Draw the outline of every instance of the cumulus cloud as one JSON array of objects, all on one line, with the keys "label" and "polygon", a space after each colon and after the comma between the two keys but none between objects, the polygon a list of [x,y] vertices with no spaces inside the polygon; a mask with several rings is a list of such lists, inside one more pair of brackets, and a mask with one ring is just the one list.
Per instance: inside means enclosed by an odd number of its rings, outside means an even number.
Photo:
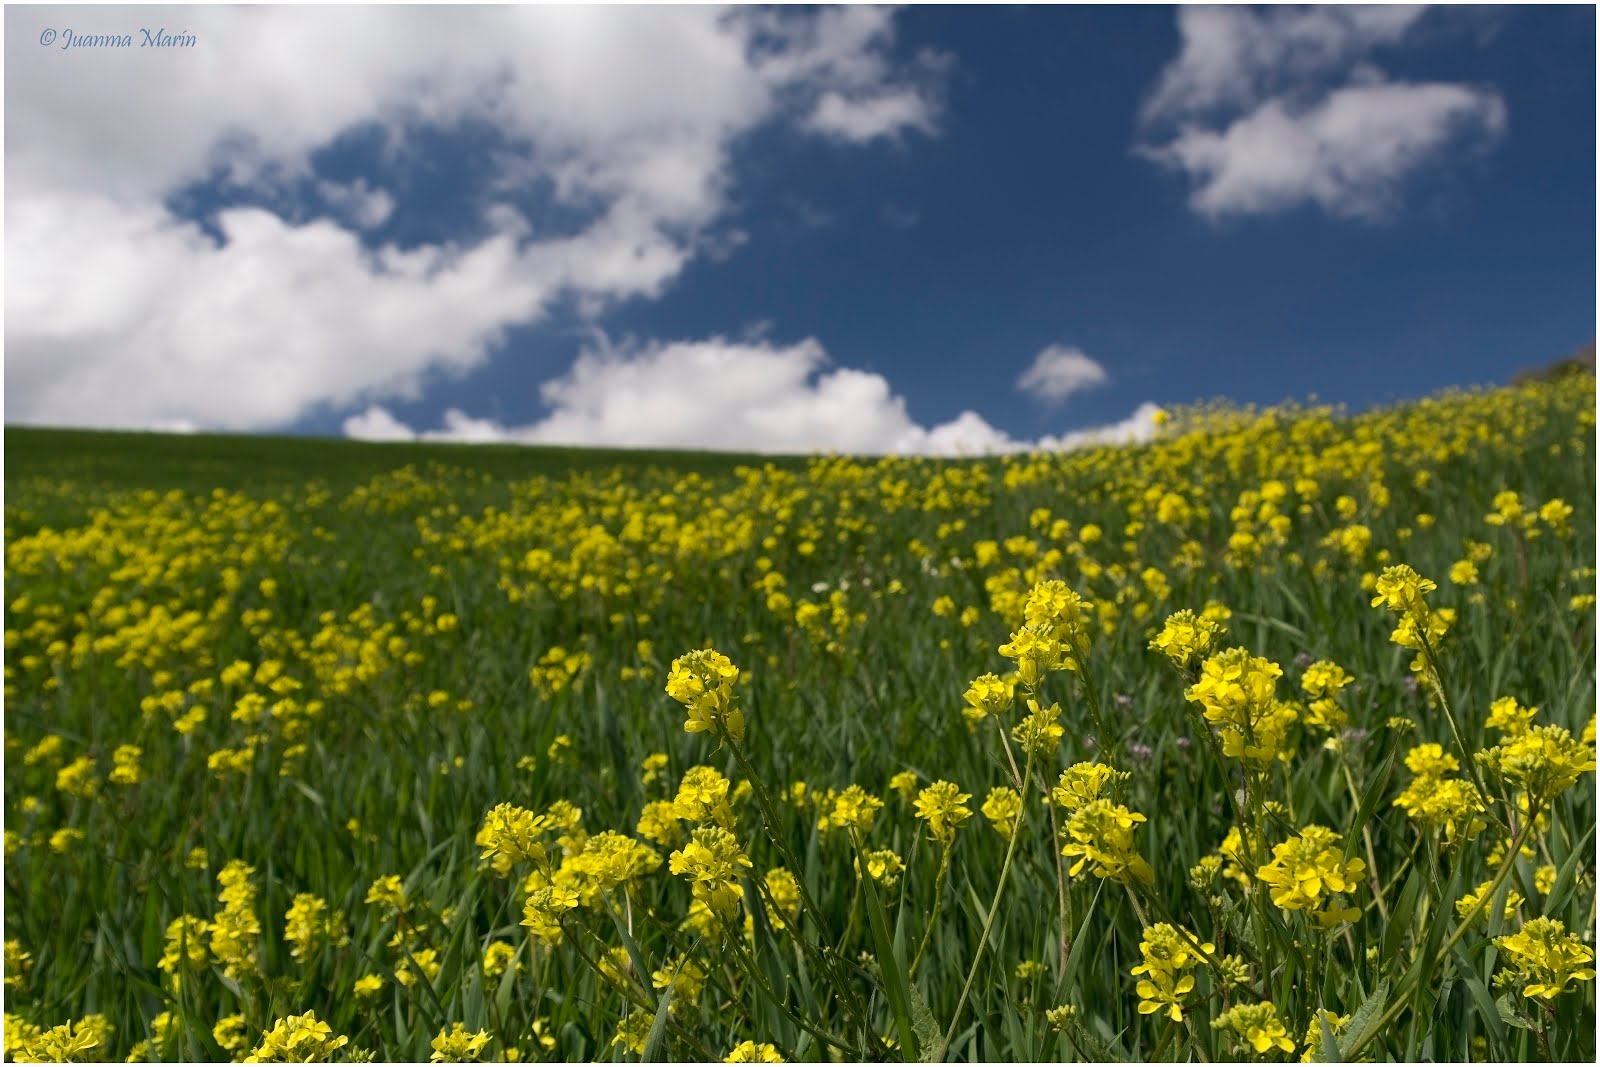
[{"label": "cumulus cloud", "polygon": [[350,219],[360,229],[367,230],[382,226],[392,216],[396,202],[388,192],[369,186],[365,179],[358,179],[353,182],[344,184],[327,181],[318,182],[319,191],[330,205]]},{"label": "cumulus cloud", "polygon": [[1292,208],[1311,201],[1332,215],[1376,219],[1392,214],[1400,182],[1451,143],[1467,137],[1497,139],[1506,129],[1505,105],[1497,96],[1455,85],[1382,83],[1340,88],[1300,115],[1292,114],[1277,100],[1269,101],[1221,131],[1187,129],[1158,155],[1198,180],[1191,201],[1197,210],[1212,217],[1233,213],[1264,213]]},{"label": "cumulus cloud", "polygon": [[372,404],[364,411],[343,420],[342,429],[345,436],[356,440],[381,442],[390,441],[406,441],[414,439],[415,433],[385,408]]},{"label": "cumulus cloud", "polygon": [[[550,7],[221,7],[96,9],[103,33],[181,27],[197,44],[154,61],[136,48],[78,55],[38,45],[42,29],[71,23],[58,8],[6,9],[7,108],[6,285],[7,419],[23,422],[132,427],[182,421],[233,431],[277,428],[320,406],[355,406],[415,396],[425,375],[479,367],[511,327],[540,322],[560,298],[596,316],[622,299],[659,297],[695,258],[730,255],[743,235],[716,231],[732,200],[732,152],[748,132],[777,121],[832,140],[863,142],[934,127],[940,105],[937,62],[892,60],[894,12],[866,6],[798,13],[763,9]],[[401,207],[399,184],[331,181],[316,172],[317,155],[354,130],[380,130],[391,163],[404,165],[408,142],[424,126],[451,130],[468,123],[493,126],[505,144],[493,154],[495,200],[479,209],[491,232],[477,239],[403,247],[373,244],[369,234]],[[262,206],[232,206],[203,221],[176,212],[174,194],[220,178],[240,189],[314,187],[334,217],[286,218]],[[582,220],[574,229],[551,233],[514,203],[528,190],[553,190],[558,204]]]},{"label": "cumulus cloud", "polygon": [[736,341],[717,338],[616,347],[603,343],[583,351],[568,373],[545,383],[540,390],[550,414],[531,425],[507,426],[451,409],[439,428],[416,433],[379,406],[345,420],[344,431],[350,437],[698,449],[782,454],[824,452],[866,454],[978,455],[1147,440],[1154,429],[1154,405],[1145,405],[1122,423],[1034,441],[1017,441],[969,409],[944,423],[925,428],[910,417],[904,401],[881,375],[845,367],[832,367],[822,345],[813,338],[784,346],[758,339]]},{"label": "cumulus cloud", "polygon": [[1015,388],[1053,405],[1060,405],[1073,393],[1105,384],[1110,379],[1103,367],[1076,347],[1051,345],[1040,352],[1032,363],[1017,379]]},{"label": "cumulus cloud", "polygon": [[932,132],[926,105],[922,96],[914,90],[901,89],[852,98],[837,92],[824,93],[806,121],[806,125],[818,132],[849,142],[865,142],[894,135],[908,128],[920,128]]},{"label": "cumulus cloud", "polygon": [[1499,143],[1508,128],[1505,102],[1493,88],[1449,83],[1390,80],[1374,62],[1376,52],[1404,47],[1427,9],[1397,5],[1269,9],[1185,7],[1178,13],[1182,51],[1164,70],[1141,108],[1138,153],[1190,179],[1190,207],[1206,217],[1270,214],[1312,204],[1333,216],[1378,221],[1395,213],[1405,182],[1427,165],[1463,151],[1482,151]]},{"label": "cumulus cloud", "polygon": [[1179,119],[1227,109],[1247,110],[1265,97],[1314,89],[1320,79],[1338,73],[1378,48],[1400,45],[1426,11],[1425,5],[1272,8],[1261,12],[1239,7],[1184,7],[1177,13],[1182,44],[1180,54],[1166,67],[1141,108],[1141,118],[1146,122]]},{"label": "cumulus cloud", "polygon": [[1158,425],[1157,414],[1162,408],[1149,401],[1140,404],[1128,417],[1115,423],[1071,432],[1058,436],[1045,435],[1033,445],[1040,451],[1061,451],[1103,445],[1125,445],[1145,443],[1153,439]]}]

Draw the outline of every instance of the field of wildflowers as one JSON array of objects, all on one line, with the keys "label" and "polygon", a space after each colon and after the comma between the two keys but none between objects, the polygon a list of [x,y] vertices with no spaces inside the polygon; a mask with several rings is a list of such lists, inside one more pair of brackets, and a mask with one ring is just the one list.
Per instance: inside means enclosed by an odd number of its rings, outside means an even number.
[{"label": "field of wildflowers", "polygon": [[12,1060],[1593,1060],[1595,1051],[1595,391],[1590,376],[1456,394],[1350,417],[1317,407],[1183,409],[1148,446],[986,460],[608,461],[507,478],[518,453],[465,449],[351,479],[335,444],[274,467],[195,455],[198,484],[172,489],[45,433],[10,441],[5,514],[5,1055]]}]

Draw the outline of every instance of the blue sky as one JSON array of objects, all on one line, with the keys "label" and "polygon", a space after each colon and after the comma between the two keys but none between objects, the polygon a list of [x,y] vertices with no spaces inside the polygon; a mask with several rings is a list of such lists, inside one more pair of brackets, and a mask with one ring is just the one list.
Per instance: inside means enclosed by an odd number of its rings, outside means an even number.
[{"label": "blue sky", "polygon": [[[1143,434],[1153,407],[1219,395],[1260,404],[1311,394],[1358,408],[1462,384],[1499,382],[1587,343],[1595,331],[1595,29],[1593,8],[963,8],[740,10],[49,8],[6,9],[6,421],[16,423],[743,448],[777,451],[967,452],[1068,444],[1088,433]],[[187,48],[140,49],[142,27],[192,34]],[[72,45],[65,32],[131,36],[133,46]]]}]

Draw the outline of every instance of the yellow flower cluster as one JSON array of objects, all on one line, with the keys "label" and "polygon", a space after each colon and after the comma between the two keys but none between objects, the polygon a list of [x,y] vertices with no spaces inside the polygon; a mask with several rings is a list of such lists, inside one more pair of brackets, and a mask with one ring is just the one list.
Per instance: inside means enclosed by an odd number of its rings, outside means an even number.
[{"label": "yellow flower cluster", "polygon": [[1487,810],[1487,803],[1474,784],[1450,775],[1459,769],[1459,762],[1436,743],[1427,743],[1411,748],[1404,761],[1415,778],[1393,803],[1424,829],[1443,828],[1447,841],[1454,842],[1459,834],[1474,835],[1487,824],[1479,816]]},{"label": "yellow flower cluster", "polygon": [[1163,923],[1145,929],[1139,946],[1142,962],[1130,971],[1133,976],[1146,975],[1137,984],[1139,1014],[1166,1013],[1172,1021],[1183,1021],[1182,1001],[1195,985],[1194,976],[1183,973],[1202,962],[1202,952],[1206,957],[1216,951],[1212,943],[1201,943],[1190,934]]},{"label": "yellow flower cluster", "polygon": [[982,813],[992,826],[1002,837],[1010,838],[1022,810],[1022,800],[1017,791],[1010,787],[1001,786],[992,788],[981,807]]},{"label": "yellow flower cluster", "polygon": [[546,851],[539,838],[549,826],[546,819],[524,808],[502,802],[487,813],[482,827],[475,838],[475,843],[484,850],[480,858],[489,861],[492,868],[499,877],[508,877],[516,863],[528,861],[541,865],[547,864]]},{"label": "yellow flower cluster", "polygon": [[684,723],[687,732],[724,731],[736,741],[742,739],[744,731],[744,713],[733,706],[732,688],[741,673],[727,657],[710,648],[692,652],[673,661],[666,687],[667,694],[689,709],[689,719]]},{"label": "yellow flower cluster", "polygon": [[870,831],[877,814],[884,807],[884,802],[879,798],[868,793],[858,784],[852,784],[824,805],[824,813],[818,823],[818,828],[825,831],[844,829],[852,830],[863,837]]},{"label": "yellow flower cluster", "polygon": [[261,929],[255,910],[256,889],[252,881],[255,869],[236,859],[228,862],[218,876],[222,889],[219,898],[224,906],[212,919],[209,930],[211,951],[227,976],[236,979],[242,975],[256,972],[258,947]]},{"label": "yellow flower cluster", "polygon": [[1069,813],[1073,813],[1099,798],[1111,796],[1131,779],[1131,773],[1117,770],[1105,764],[1080,762],[1061,772],[1057,785],[1052,792],[1053,801]]},{"label": "yellow flower cluster", "polygon": [[300,1016],[291,1015],[278,1020],[270,1030],[263,1032],[261,1042],[243,1061],[249,1063],[305,1063],[330,1061],[332,1053],[348,1044],[349,1037],[334,1034],[328,1023],[318,1020],[313,1012],[309,1011]]},{"label": "yellow flower cluster", "polygon": [[476,1061],[482,1051],[489,1043],[491,1038],[487,1031],[469,1032],[463,1023],[457,1022],[440,1031],[431,1043],[430,1062],[442,1062],[455,1063]]},{"label": "yellow flower cluster", "polygon": [[1229,1032],[1259,1055],[1275,1048],[1291,1054],[1296,1046],[1278,1015],[1274,1003],[1267,1001],[1254,1004],[1239,1004],[1218,1015],[1211,1023],[1212,1028]]},{"label": "yellow flower cluster", "polygon": [[925,788],[919,793],[915,806],[917,817],[927,823],[930,837],[947,850],[953,843],[957,827],[973,813],[963,805],[972,795],[960,791],[958,786],[949,781],[938,781]]},{"label": "yellow flower cluster", "polygon": [[1391,636],[1392,642],[1418,653],[1411,664],[1411,670],[1418,673],[1431,670],[1427,661],[1429,656],[1437,654],[1440,641],[1448,631],[1456,613],[1450,608],[1431,610],[1423,595],[1438,589],[1434,582],[1420,575],[1408,565],[1400,564],[1385,569],[1376,580],[1376,593],[1371,602],[1372,606],[1382,605],[1398,616],[1398,623]]},{"label": "yellow flower cluster", "polygon": [[1495,945],[1505,953],[1510,975],[1526,997],[1553,998],[1560,995],[1572,981],[1592,981],[1595,977],[1593,949],[1583,944],[1575,934],[1567,932],[1563,923],[1552,918],[1540,917],[1528,921],[1517,933],[1495,938]]},{"label": "yellow flower cluster", "polygon": [[1340,692],[1354,680],[1341,666],[1329,660],[1319,660],[1307,666],[1302,676],[1301,687],[1311,701],[1307,709],[1305,723],[1334,734],[1344,728],[1348,721],[1348,715],[1338,700]]},{"label": "yellow flower cluster", "polygon": [[1575,785],[1580,775],[1596,769],[1595,751],[1574,738],[1566,728],[1556,725],[1538,725],[1529,727],[1500,744],[1475,754],[1475,758],[1495,777],[1524,792],[1539,804],[1545,804]]},{"label": "yellow flower cluster", "polygon": [[1304,910],[1325,927],[1357,919],[1360,909],[1340,906],[1343,896],[1355,892],[1366,869],[1366,863],[1358,858],[1344,861],[1339,835],[1324,827],[1311,825],[1289,840],[1273,847],[1273,861],[1257,870],[1257,878],[1270,887],[1273,903],[1288,911]]},{"label": "yellow flower cluster", "polygon": [[1294,708],[1275,699],[1276,681],[1282,674],[1281,666],[1264,658],[1253,656],[1245,648],[1234,648],[1208,657],[1201,666],[1200,678],[1184,693],[1188,701],[1200,705],[1205,719],[1219,727],[1224,755],[1241,760],[1252,772],[1264,773],[1279,756],[1287,754],[1288,729],[1299,718]]},{"label": "yellow flower cluster", "polygon": [[728,1063],[781,1063],[785,1060],[771,1043],[759,1043],[747,1040],[734,1047],[723,1062]]},{"label": "yellow flower cluster", "polygon": [[5,1017],[5,1051],[8,1057],[17,1062],[60,1063],[101,1059],[93,1054],[105,1048],[114,1032],[105,1015],[91,1014],[75,1022],[67,1022],[47,1029],[33,1025],[8,1013]]},{"label": "yellow flower cluster", "polygon": [[301,893],[296,895],[285,917],[285,938],[291,945],[291,955],[295,960],[306,961],[320,948],[329,945],[339,948],[348,943],[345,927],[345,916],[341,913],[330,913],[327,901],[310,893]]},{"label": "yellow flower cluster", "polygon": [[737,919],[742,893],[739,883],[740,869],[753,866],[732,833],[720,827],[702,827],[693,832],[689,843],[671,855],[669,865],[672,873],[686,877],[690,882],[694,897],[702,903],[725,925]]},{"label": "yellow flower cluster", "polygon": [[1137,849],[1133,839],[1134,829],[1147,820],[1145,816],[1107,799],[1096,799],[1072,813],[1065,828],[1068,839],[1061,852],[1065,856],[1078,858],[1067,873],[1077,878],[1087,865],[1095,876],[1127,884],[1154,885],[1154,873]]},{"label": "yellow flower cluster", "polygon": [[1183,609],[1168,616],[1161,631],[1150,641],[1149,648],[1164,655],[1183,671],[1202,663],[1217,648],[1227,631],[1220,623],[1196,614],[1192,609]]}]

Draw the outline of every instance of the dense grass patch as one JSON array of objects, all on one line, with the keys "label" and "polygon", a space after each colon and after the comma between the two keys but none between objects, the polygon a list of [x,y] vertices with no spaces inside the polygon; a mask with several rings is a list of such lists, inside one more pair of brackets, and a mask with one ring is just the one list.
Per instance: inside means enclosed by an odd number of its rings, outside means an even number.
[{"label": "dense grass patch", "polygon": [[325,1058],[718,1059],[733,1053],[819,1059],[1296,1059],[1311,1051],[1348,1058],[1592,1060],[1594,1051],[1594,386],[1587,378],[1437,398],[1351,418],[1320,408],[1180,411],[1151,445],[967,462],[736,457],[6,430],[5,703],[6,1050],[12,1057],[223,1059],[311,1052]]}]

